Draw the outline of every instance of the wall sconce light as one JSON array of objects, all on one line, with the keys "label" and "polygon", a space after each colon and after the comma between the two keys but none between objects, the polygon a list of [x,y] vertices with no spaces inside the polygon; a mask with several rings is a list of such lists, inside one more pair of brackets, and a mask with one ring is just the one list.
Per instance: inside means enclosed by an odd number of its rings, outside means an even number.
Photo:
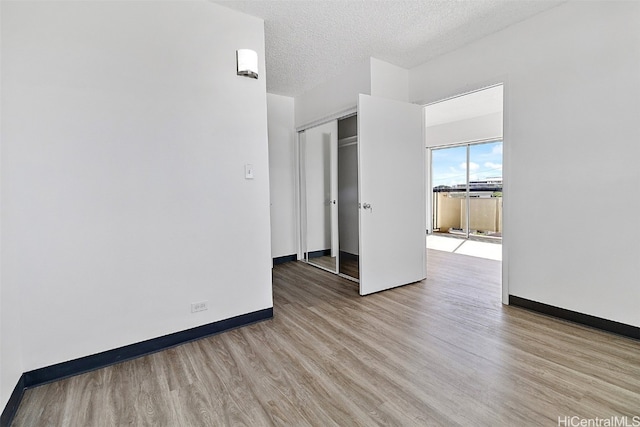
[{"label": "wall sconce light", "polygon": [[237,57],[237,75],[258,79],[258,59],[257,52],[249,49],[240,49],[236,51]]}]

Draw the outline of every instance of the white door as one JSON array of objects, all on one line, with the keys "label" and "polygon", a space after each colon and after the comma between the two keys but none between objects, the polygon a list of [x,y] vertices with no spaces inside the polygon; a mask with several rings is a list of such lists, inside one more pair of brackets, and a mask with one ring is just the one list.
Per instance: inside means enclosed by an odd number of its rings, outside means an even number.
[{"label": "white door", "polygon": [[423,108],[417,105],[360,94],[358,106],[358,177],[360,211],[360,294],[364,295],[422,280],[426,277],[425,155],[425,146],[423,138]]}]

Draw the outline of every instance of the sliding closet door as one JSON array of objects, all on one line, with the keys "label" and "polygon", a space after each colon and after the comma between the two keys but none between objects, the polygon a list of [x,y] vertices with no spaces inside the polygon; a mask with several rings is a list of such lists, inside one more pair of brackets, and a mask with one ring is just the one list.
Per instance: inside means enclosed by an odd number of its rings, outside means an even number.
[{"label": "sliding closet door", "polygon": [[360,294],[364,295],[422,280],[426,275],[426,229],[425,200],[425,147],[422,130],[422,106],[360,94],[358,108],[358,136],[360,223]]},{"label": "sliding closet door", "polygon": [[330,193],[329,197],[330,209],[331,235],[331,256],[335,258],[339,265],[339,232],[338,209],[337,201],[338,199],[338,165],[337,120],[332,123],[332,134],[327,136],[330,149]]},{"label": "sliding closet door", "polygon": [[308,129],[304,133],[301,139],[301,184],[304,188],[302,193],[304,206],[304,250],[308,262],[337,273],[338,252],[337,183],[337,121],[334,121]]}]

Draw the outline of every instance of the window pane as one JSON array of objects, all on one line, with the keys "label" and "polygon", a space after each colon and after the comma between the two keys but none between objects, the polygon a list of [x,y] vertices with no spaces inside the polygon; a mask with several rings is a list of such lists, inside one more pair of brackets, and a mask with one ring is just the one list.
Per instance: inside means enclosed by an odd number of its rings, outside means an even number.
[{"label": "window pane", "polygon": [[432,179],[433,211],[433,232],[447,233],[466,236],[466,203],[465,199],[466,191],[466,165],[467,159],[466,146],[450,147],[432,150]]},{"label": "window pane", "polygon": [[500,238],[502,230],[502,141],[470,145],[469,150],[469,227],[471,236]]}]

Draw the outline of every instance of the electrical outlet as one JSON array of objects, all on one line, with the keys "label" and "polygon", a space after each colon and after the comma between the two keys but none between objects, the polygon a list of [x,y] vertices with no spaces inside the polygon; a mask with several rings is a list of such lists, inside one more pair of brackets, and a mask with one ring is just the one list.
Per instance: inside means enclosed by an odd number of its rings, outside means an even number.
[{"label": "electrical outlet", "polygon": [[207,310],[208,308],[208,301],[199,301],[201,302],[191,303],[191,312],[194,313]]}]

